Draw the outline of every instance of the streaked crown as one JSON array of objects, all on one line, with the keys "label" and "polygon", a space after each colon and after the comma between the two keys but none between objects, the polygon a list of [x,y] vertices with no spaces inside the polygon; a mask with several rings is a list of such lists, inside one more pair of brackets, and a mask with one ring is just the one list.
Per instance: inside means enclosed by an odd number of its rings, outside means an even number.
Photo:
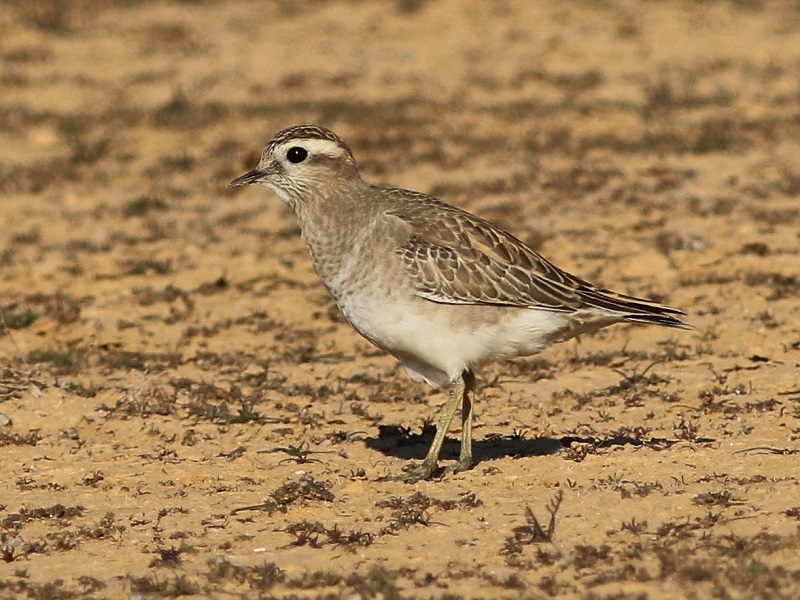
[{"label": "streaked crown", "polygon": [[[260,164],[268,160],[276,160],[280,161],[286,158],[291,164],[300,164],[309,160],[307,164],[341,162],[354,168],[356,163],[351,151],[345,142],[329,129],[314,125],[296,125],[280,131],[266,145],[262,154]],[[300,161],[303,149],[307,155]],[[296,148],[300,150],[293,153],[289,152]]]}]

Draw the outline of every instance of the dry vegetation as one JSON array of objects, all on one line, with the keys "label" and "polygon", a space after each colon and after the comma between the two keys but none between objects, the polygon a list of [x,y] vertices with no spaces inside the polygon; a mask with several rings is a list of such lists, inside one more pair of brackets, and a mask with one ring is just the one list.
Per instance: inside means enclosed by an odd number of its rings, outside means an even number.
[{"label": "dry vegetation", "polygon": [[[556,3],[421,1],[388,3],[324,2],[10,0],[0,5],[0,278],[0,439],[5,467],[0,489],[0,598],[211,597],[547,597],[621,600],[689,598],[793,599],[800,597],[800,82],[800,8],[796,2],[749,1]],[[265,189],[234,195],[225,184],[256,162],[261,144],[277,129],[299,121],[330,125],[351,144],[367,178],[431,192],[509,228],[560,265],[593,280],[687,309],[692,333],[620,326],[523,360],[488,366],[479,374],[475,470],[412,486],[384,479],[425,454],[441,396],[411,382],[394,362],[351,332],[312,273],[293,219]],[[457,455],[456,431],[444,447],[447,458]]]}]

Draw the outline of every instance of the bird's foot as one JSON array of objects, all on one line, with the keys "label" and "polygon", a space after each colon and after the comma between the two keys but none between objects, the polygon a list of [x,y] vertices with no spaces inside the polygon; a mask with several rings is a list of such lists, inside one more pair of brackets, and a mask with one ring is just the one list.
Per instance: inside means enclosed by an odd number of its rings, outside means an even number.
[{"label": "bird's foot", "polygon": [[455,463],[445,469],[445,474],[455,474],[469,470],[473,467],[473,461],[471,456],[469,457],[460,459]]},{"label": "bird's foot", "polygon": [[425,460],[422,464],[416,467],[410,467],[401,475],[391,478],[395,480],[403,481],[407,483],[415,483],[419,481],[430,479],[437,469],[437,465],[436,461],[431,461]]}]

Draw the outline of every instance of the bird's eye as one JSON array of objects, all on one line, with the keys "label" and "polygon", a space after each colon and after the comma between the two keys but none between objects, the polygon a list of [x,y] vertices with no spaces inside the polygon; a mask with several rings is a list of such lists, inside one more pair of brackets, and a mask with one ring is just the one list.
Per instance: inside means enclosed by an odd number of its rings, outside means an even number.
[{"label": "bird's eye", "polygon": [[306,159],[308,155],[308,151],[304,148],[297,146],[290,148],[287,152],[287,158],[291,163],[298,164],[302,162]]}]

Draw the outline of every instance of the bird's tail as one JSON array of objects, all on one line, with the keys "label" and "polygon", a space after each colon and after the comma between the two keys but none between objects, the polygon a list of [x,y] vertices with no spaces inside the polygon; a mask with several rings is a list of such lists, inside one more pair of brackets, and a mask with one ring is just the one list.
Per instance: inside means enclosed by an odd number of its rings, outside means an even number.
[{"label": "bird's tail", "polygon": [[685,329],[692,329],[692,326],[682,321],[678,317],[687,315],[683,311],[642,298],[623,294],[599,288],[580,289],[581,298],[590,305],[617,313],[622,321],[657,325]]}]

